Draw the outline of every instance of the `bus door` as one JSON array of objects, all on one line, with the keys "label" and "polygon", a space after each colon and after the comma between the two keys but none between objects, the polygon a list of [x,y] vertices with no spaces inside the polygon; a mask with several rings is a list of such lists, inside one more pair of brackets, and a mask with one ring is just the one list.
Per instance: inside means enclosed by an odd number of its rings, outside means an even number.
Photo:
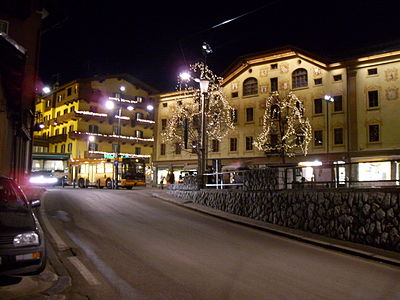
[{"label": "bus door", "polygon": [[89,170],[88,168],[88,178],[89,182],[93,184],[94,182],[95,184],[96,178],[96,165],[90,164],[88,166]]}]

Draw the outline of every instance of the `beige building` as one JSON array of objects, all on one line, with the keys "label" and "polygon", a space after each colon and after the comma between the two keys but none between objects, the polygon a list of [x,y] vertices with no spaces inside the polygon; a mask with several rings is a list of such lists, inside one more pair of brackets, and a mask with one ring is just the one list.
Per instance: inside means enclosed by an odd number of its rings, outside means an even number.
[{"label": "beige building", "polygon": [[[400,158],[400,102],[399,87],[400,51],[386,52],[382,54],[371,54],[337,62],[329,61],[295,48],[284,48],[241,58],[234,62],[224,75],[223,87],[225,95],[236,112],[237,117],[235,130],[220,142],[209,141],[208,164],[212,165],[213,159],[219,159],[223,167],[241,161],[247,161],[253,167],[263,167],[270,164],[279,164],[282,160],[275,154],[262,152],[254,147],[253,142],[261,131],[266,100],[274,90],[283,93],[291,91],[302,101],[305,109],[305,115],[311,123],[313,136],[307,156],[299,155],[285,160],[294,165],[317,162],[324,164],[359,162],[369,162],[358,165],[351,172],[364,179],[378,179],[394,180],[399,178],[399,166],[396,160]],[[177,92],[161,95],[156,114],[156,146],[154,153],[154,162],[159,177],[172,167],[177,176],[180,170],[197,168],[197,155],[189,153],[176,151],[174,145],[161,143],[160,133],[179,101],[193,101]],[[335,101],[325,101],[326,96]]]},{"label": "beige building", "polygon": [[[157,91],[146,84],[127,74],[111,76],[97,76],[90,78],[76,80],[55,88],[48,94],[37,100],[36,105],[36,129],[34,137],[33,170],[62,170],[66,168],[68,159],[91,158],[110,158],[117,152],[126,157],[144,157],[150,165],[153,143],[154,113],[153,109],[154,101],[153,95]],[[114,103],[114,109],[107,109],[107,101]],[[122,86],[126,89],[120,92]],[[119,117],[119,107],[121,109]]]}]

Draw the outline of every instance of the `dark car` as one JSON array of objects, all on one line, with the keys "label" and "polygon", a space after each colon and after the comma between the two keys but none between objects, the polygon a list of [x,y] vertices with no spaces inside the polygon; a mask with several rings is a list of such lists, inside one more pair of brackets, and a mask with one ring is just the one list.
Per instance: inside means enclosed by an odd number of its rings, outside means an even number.
[{"label": "dark car", "polygon": [[40,206],[40,200],[33,200],[29,202],[23,192],[13,180],[0,175],[0,275],[29,275],[38,274],[44,270],[46,263],[46,255],[44,234],[36,216],[33,211],[33,208]]}]

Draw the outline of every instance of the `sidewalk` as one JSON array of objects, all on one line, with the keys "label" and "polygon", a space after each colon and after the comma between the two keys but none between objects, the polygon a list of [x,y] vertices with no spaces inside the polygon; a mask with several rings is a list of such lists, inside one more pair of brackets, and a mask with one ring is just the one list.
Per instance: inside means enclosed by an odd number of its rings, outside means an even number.
[{"label": "sidewalk", "polygon": [[269,232],[315,245],[334,250],[339,251],[369,259],[393,265],[400,266],[400,254],[398,253],[364,245],[340,240],[335,239],[303,231],[276,225],[232,214],[208,207],[188,201],[183,200],[167,193],[168,190],[154,189],[151,194],[157,198],[174,203],[175,204],[233,222]]}]

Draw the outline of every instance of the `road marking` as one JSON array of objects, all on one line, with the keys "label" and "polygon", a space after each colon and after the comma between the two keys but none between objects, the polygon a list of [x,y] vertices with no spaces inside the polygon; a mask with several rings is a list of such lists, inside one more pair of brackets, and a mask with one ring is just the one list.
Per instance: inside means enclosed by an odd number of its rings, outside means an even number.
[{"label": "road marking", "polygon": [[69,257],[67,258],[75,267],[90,285],[99,285],[100,283],[95,277],[86,267],[78,258],[73,256],[74,257]]}]

